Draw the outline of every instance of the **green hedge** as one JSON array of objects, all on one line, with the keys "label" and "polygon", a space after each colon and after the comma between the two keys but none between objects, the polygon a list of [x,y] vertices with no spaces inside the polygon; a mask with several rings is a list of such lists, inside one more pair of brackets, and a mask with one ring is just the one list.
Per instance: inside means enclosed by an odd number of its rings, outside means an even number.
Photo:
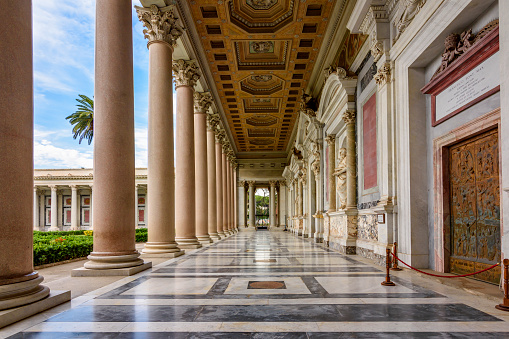
[{"label": "green hedge", "polygon": [[[36,266],[88,256],[93,249],[93,236],[88,236],[84,235],[83,231],[72,231],[46,232],[34,231],[34,243],[33,250],[34,266]],[[147,228],[136,229],[136,242],[147,242]]]}]

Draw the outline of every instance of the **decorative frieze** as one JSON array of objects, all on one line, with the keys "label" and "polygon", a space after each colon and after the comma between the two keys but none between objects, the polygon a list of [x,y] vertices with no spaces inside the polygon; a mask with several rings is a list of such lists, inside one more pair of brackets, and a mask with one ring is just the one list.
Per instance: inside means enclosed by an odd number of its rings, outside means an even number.
[{"label": "decorative frieze", "polygon": [[187,86],[194,87],[196,83],[200,78],[200,74],[198,66],[196,66],[195,62],[180,59],[178,60],[174,60],[172,65],[173,73],[174,77],[175,87],[183,86]]},{"label": "decorative frieze", "polygon": [[195,92],[194,95],[194,105],[195,113],[207,113],[208,110],[211,106],[213,102],[212,99],[210,92]]},{"label": "decorative frieze", "polygon": [[145,28],[143,31],[145,38],[149,40],[148,45],[154,42],[164,42],[173,47],[177,46],[177,41],[183,33],[184,28],[177,25],[177,18],[175,15],[174,6],[169,6],[161,9],[155,5],[151,5],[150,8],[135,6],[138,18],[142,23]]},{"label": "decorative frieze", "polygon": [[374,213],[369,215],[362,215],[358,216],[357,235],[359,239],[375,241],[378,241],[378,230],[377,217]]},{"label": "decorative frieze", "polygon": [[378,71],[375,77],[375,80],[378,86],[382,86],[391,81],[391,67],[390,63],[384,63],[383,65]]},{"label": "decorative frieze", "polygon": [[359,210],[372,208],[378,205],[379,201],[380,200],[377,200],[373,201],[361,203],[358,204],[357,207]]}]

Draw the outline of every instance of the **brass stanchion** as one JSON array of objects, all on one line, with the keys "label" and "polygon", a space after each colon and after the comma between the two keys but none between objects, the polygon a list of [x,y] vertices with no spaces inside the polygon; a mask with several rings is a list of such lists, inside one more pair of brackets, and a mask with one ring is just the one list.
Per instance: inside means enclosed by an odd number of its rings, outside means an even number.
[{"label": "brass stanchion", "polygon": [[[400,271],[403,270],[399,267],[398,266],[398,260],[395,258],[394,257],[393,264],[391,270],[396,271]],[[396,255],[398,255],[397,248],[397,242],[394,242],[393,249],[393,253]]]},{"label": "brass stanchion", "polygon": [[390,280],[390,276],[391,258],[391,251],[388,247],[386,250],[386,276],[385,281],[382,282],[381,285],[386,286],[395,286],[395,283]]},{"label": "brass stanchion", "polygon": [[500,304],[495,306],[495,308],[504,311],[509,311],[509,274],[508,276],[509,268],[509,259],[504,259],[503,262],[503,271],[504,277],[503,282],[504,296],[503,303]]}]

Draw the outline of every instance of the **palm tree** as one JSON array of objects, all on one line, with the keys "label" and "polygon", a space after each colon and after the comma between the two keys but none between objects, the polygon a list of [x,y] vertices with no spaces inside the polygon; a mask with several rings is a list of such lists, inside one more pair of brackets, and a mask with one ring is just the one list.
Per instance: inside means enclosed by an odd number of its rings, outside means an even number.
[{"label": "palm tree", "polygon": [[70,124],[73,125],[73,138],[77,139],[79,135],[79,144],[83,139],[87,139],[90,146],[93,138],[93,122],[94,100],[85,95],[79,94],[80,99],[75,100],[79,102],[77,111],[66,117],[67,120],[69,120]]}]

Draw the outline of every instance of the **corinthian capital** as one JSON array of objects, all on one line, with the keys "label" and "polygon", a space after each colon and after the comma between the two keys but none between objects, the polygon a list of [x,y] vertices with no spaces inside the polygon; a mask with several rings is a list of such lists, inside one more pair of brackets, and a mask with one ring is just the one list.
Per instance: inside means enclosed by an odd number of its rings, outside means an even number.
[{"label": "corinthian capital", "polygon": [[217,127],[217,126],[219,123],[219,116],[216,114],[209,114],[211,113],[207,114],[207,129],[211,131],[216,131]]},{"label": "corinthian capital", "polygon": [[217,127],[216,130],[216,143],[220,143],[222,144],[225,137],[225,132],[221,127]]},{"label": "corinthian capital", "polygon": [[256,181],[247,181],[248,186],[250,187],[254,187],[256,183]]},{"label": "corinthian capital", "polygon": [[172,67],[174,78],[175,83],[175,87],[183,86],[187,86],[194,87],[196,83],[200,78],[200,74],[199,69],[193,61],[188,61],[180,59],[181,60],[174,60]]},{"label": "corinthian capital", "polygon": [[335,136],[333,135],[328,135],[325,139],[325,140],[329,146],[332,145],[334,145],[335,141]]},{"label": "corinthian capital", "polygon": [[212,97],[210,93],[208,92],[195,92],[194,95],[194,105],[195,113],[206,113],[212,104]]},{"label": "corinthian capital", "polygon": [[355,110],[346,110],[343,115],[342,118],[344,120],[345,124],[354,123],[356,122],[356,114]]},{"label": "corinthian capital", "polygon": [[276,180],[273,180],[269,181],[270,188],[271,187],[276,187],[278,183],[278,181]]},{"label": "corinthian capital", "polygon": [[165,42],[174,47],[176,46],[178,38],[183,34],[183,28],[178,26],[176,22],[178,18],[175,16],[174,7],[170,6],[161,9],[155,5],[151,5],[150,8],[135,6],[137,12],[138,18],[142,23],[146,29],[143,30],[145,38],[149,40],[148,45],[154,42]]}]

